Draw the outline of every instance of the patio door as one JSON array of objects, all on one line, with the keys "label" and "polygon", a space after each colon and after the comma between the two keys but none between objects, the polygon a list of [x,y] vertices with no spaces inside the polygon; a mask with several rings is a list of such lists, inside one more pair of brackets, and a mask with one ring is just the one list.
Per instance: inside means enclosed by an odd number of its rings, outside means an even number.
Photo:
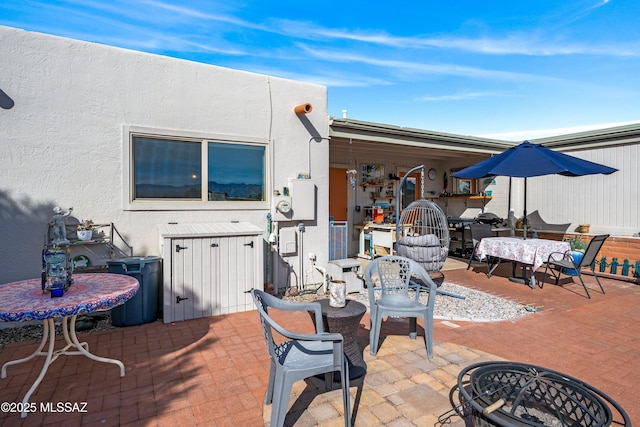
[{"label": "patio door", "polygon": [[332,216],[335,221],[347,221],[347,170],[344,168],[329,168],[329,215]]},{"label": "patio door", "polygon": [[[409,175],[405,181],[404,186],[402,190],[403,195],[400,208],[401,210],[405,208],[412,202],[416,200],[420,199],[422,189],[421,188],[421,176],[420,172]],[[404,172],[400,175],[403,177],[407,174]]]}]

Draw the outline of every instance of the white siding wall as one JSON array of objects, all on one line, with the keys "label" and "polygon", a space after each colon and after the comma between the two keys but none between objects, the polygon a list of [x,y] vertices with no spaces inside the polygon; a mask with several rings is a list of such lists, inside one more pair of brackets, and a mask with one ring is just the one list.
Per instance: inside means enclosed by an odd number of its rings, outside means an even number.
[{"label": "white siding wall", "polygon": [[[320,266],[328,261],[328,141],[308,142],[313,133],[328,137],[327,93],[324,87],[84,42],[0,27],[0,89],[14,101],[13,109],[0,109],[0,155],[3,165],[0,171],[0,283],[38,276],[40,271],[40,253],[53,206],[74,207],[73,215],[79,219],[92,219],[97,223],[114,222],[134,249],[134,255],[159,255],[156,224],[167,223],[247,221],[265,230],[268,209],[177,211],[124,211],[123,206],[123,127],[132,126],[207,134],[221,134],[270,140],[272,160],[268,198],[275,188],[283,189],[299,172],[311,172],[317,186],[317,220],[306,222],[305,252],[316,252]],[[293,106],[309,102],[314,111],[300,118],[293,113]],[[274,281],[284,283],[288,279],[277,269]],[[295,270],[299,264],[295,256],[289,261]]]},{"label": "white siding wall", "polygon": [[[640,176],[638,172],[639,152],[640,146],[636,144],[626,145],[568,152],[566,153],[583,159],[599,163],[619,169],[619,171],[609,175],[594,175],[574,178],[552,175],[527,179],[528,192],[527,209],[529,213],[538,210],[542,218],[549,223],[571,223],[570,231],[574,229],[580,224],[591,224],[590,233],[610,233],[616,235],[631,235],[640,232],[640,222],[638,214],[640,207],[638,189],[640,182]],[[521,216],[524,188],[520,191],[515,187],[513,195],[519,207],[516,211],[517,216]]]}]

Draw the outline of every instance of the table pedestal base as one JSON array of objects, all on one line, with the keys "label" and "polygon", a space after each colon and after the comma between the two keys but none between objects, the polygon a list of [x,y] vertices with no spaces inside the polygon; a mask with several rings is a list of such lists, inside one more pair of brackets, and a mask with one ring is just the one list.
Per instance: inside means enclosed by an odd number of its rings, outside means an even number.
[{"label": "table pedestal base", "polygon": [[[363,376],[366,372],[367,366],[362,355],[362,351],[358,345],[358,331],[359,323],[366,311],[366,306],[354,300],[347,300],[345,308],[337,308],[329,306],[329,300],[324,299],[319,301],[322,309],[323,321],[323,326],[325,331],[339,333],[343,335],[343,349],[349,364],[349,375],[350,379],[355,379]],[[340,373],[336,373],[333,379],[337,381]]]},{"label": "table pedestal base", "polygon": [[[522,274],[519,276],[516,275],[517,266],[518,262],[512,261],[512,275],[509,279],[509,281],[517,283],[529,285],[533,289],[535,289],[537,285],[537,282],[533,271],[531,266],[525,264],[521,264]],[[526,274],[529,272],[529,275]]]},{"label": "table pedestal base", "polygon": [[[55,361],[61,355],[83,355],[89,358],[100,362],[117,364],[120,368],[120,375],[122,378],[125,374],[124,364],[118,360],[96,356],[90,353],[86,342],[80,343],[75,332],[75,326],[77,315],[72,315],[70,323],[65,315],[62,320],[62,328],[66,346],[60,350],[54,351],[55,339],[55,326],[53,318],[43,320],[43,337],[37,349],[30,355],[24,358],[7,362],[2,366],[1,373],[1,378],[6,378],[7,374],[7,367],[27,362],[37,356],[45,356],[45,362],[39,375],[22,400],[23,408],[26,408],[30,397],[41,382],[47,372],[49,365]],[[27,416],[27,412],[22,412],[20,417],[24,418]],[[46,352],[42,351],[46,344],[48,340],[48,347]],[[71,348],[76,350],[69,351]]]}]

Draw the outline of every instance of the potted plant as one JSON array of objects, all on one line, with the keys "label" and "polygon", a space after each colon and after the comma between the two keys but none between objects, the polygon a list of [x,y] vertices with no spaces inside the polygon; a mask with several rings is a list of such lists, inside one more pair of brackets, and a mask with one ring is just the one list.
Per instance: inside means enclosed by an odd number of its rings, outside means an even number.
[{"label": "potted plant", "polygon": [[[577,236],[567,240],[570,245],[571,251],[571,256],[574,264],[579,264],[584,256],[584,252],[588,245],[588,243],[583,240],[581,236]],[[577,275],[576,269],[564,269],[565,274],[574,276]]]},{"label": "potted plant", "polygon": [[590,228],[590,224],[579,224],[579,226],[577,230],[580,233],[589,233]]},{"label": "potted plant", "polygon": [[93,222],[90,220],[82,220],[80,224],[77,225],[77,236],[79,241],[88,241],[92,239],[93,229],[94,231]]}]

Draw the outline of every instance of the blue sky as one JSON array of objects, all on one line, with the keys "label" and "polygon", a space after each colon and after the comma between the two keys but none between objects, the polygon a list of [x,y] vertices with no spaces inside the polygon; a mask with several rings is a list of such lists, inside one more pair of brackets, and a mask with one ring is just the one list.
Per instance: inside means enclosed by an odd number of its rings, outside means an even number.
[{"label": "blue sky", "polygon": [[329,115],[340,118],[345,109],[349,118],[452,133],[499,137],[514,140],[568,132],[640,120],[640,0],[480,1],[476,0],[393,2],[360,1],[288,1],[184,0],[178,1],[94,0],[43,1],[23,0],[0,0],[0,24],[24,29],[324,85],[328,87]]}]

